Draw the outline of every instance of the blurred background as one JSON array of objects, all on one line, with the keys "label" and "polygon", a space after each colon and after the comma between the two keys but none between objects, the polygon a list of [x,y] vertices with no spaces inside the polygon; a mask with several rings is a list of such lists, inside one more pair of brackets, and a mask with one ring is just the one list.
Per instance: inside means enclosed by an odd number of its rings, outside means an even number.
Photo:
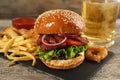
[{"label": "blurred background", "polygon": [[[36,17],[40,14],[47,10],[54,9],[60,9],[58,8],[63,9],[69,9],[74,11],[80,14],[81,8],[81,4],[82,0],[0,0],[0,19],[7,19],[5,18],[9,19],[17,17],[27,17],[25,16],[32,17]],[[119,18],[120,16],[120,15],[118,16]]]}]

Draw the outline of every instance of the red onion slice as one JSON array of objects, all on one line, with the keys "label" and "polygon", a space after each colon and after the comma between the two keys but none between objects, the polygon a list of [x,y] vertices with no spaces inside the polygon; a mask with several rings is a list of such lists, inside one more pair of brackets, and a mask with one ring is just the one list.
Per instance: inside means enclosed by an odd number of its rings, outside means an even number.
[{"label": "red onion slice", "polygon": [[64,37],[64,38],[61,42],[53,44],[46,43],[44,40],[46,36],[47,35],[43,35],[42,38],[42,43],[48,46],[55,46],[59,45],[63,43],[67,40],[67,37]]}]

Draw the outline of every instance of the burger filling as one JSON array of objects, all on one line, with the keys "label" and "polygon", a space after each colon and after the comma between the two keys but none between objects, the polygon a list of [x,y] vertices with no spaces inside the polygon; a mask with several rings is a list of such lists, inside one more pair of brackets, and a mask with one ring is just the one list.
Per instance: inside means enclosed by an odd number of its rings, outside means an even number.
[{"label": "burger filling", "polygon": [[87,42],[88,44],[88,40],[80,35],[70,34],[49,34],[47,35],[40,35],[38,41],[37,40],[38,47],[36,53],[39,54],[39,58],[41,58],[45,60],[58,59],[68,59],[73,58],[79,56],[79,53],[85,51],[87,49],[88,45]]}]

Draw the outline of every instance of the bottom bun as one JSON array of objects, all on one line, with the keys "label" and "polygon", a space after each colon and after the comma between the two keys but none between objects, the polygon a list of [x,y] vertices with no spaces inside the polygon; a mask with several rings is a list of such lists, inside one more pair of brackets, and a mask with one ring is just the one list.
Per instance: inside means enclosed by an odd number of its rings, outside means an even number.
[{"label": "bottom bun", "polygon": [[80,52],[79,54],[80,55],[76,57],[71,59],[65,60],[52,60],[46,61],[42,60],[42,61],[47,67],[55,69],[70,69],[74,68],[78,66],[83,62],[85,57],[84,56],[84,52]]}]

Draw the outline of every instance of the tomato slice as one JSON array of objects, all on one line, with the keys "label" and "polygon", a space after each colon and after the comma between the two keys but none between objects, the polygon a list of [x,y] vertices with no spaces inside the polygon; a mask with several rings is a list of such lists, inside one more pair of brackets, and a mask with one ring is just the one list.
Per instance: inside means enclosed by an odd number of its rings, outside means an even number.
[{"label": "tomato slice", "polygon": [[83,44],[81,42],[70,39],[67,39],[66,41],[68,45],[74,46],[78,46]]},{"label": "tomato slice", "polygon": [[36,19],[35,18],[27,17],[19,17],[21,18],[16,18],[12,20],[12,23],[13,27],[17,28],[18,29],[24,28],[25,29],[31,29],[35,26],[34,25]]}]

